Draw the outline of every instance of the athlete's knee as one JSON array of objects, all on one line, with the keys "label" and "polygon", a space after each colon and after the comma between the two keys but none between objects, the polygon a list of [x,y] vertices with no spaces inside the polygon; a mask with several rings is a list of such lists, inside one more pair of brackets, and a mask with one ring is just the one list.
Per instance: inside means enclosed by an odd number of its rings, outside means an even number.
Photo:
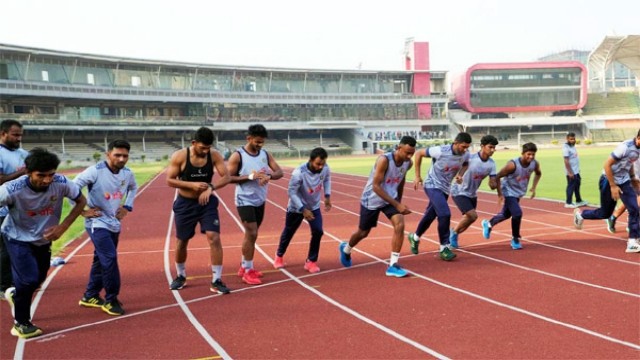
[{"label": "athlete's knee", "polygon": [[470,211],[466,213],[465,212],[465,216],[469,219],[470,222],[475,222],[477,220],[478,216],[476,211]]}]

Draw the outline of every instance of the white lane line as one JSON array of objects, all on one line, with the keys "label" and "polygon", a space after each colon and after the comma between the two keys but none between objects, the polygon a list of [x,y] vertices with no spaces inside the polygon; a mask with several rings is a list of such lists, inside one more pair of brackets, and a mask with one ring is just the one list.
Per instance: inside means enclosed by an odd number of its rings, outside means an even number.
[{"label": "white lane line", "polygon": [[[172,294],[181,309],[185,314],[187,318],[202,337],[209,345],[213,349],[224,359],[232,359],[231,357],[218,342],[214,340],[214,339],[204,326],[200,323],[191,311],[180,294],[180,291],[169,290]],[[169,258],[171,240],[172,236],[172,228],[174,220],[174,214],[172,210],[169,222],[165,241],[164,254],[164,268],[168,285],[173,281],[170,267],[171,262]],[[178,193],[176,189],[174,197],[174,201]]]},{"label": "white lane line", "polygon": [[[335,306],[345,312],[370,325],[405,343],[414,347],[419,350],[431,355],[439,359],[449,359],[445,355],[441,354],[430,348],[423,345],[418,342],[403,335],[361,314],[337,301],[305,283],[288,271],[284,269],[280,269],[284,274],[302,287],[329,303]],[[220,202],[234,220],[243,233],[245,230],[238,218],[233,214],[225,202],[220,199]],[[256,243],[255,247],[262,255],[272,263],[273,259]],[[266,200],[275,206],[286,211],[287,210],[270,200]]]}]

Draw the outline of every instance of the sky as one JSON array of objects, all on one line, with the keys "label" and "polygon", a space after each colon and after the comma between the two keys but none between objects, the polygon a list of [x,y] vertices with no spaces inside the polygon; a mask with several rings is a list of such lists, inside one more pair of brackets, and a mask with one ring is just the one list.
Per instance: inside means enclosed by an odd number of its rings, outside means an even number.
[{"label": "sky", "polygon": [[65,51],[156,60],[164,60],[217,65],[233,65],[308,69],[365,70],[403,70],[403,53],[405,40],[409,38],[430,43],[431,70],[459,72],[477,63],[496,62],[527,62],[555,52],[573,49],[592,51],[607,35],[640,34],[640,1],[626,0],[586,1],[566,0],[459,0],[455,1],[373,0],[367,1],[241,0],[227,1],[205,0],[155,1],[141,0],[3,0],[0,9],[0,43]]}]

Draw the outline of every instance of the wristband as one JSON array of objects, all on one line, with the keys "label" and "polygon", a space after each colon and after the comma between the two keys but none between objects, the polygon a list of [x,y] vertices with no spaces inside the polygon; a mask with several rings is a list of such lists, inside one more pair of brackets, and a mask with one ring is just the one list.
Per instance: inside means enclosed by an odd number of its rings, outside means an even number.
[{"label": "wristband", "polygon": [[250,180],[254,180],[255,176],[255,174],[253,171],[252,173],[248,175],[248,179]]},{"label": "wristband", "polygon": [[215,191],[215,185],[214,187],[213,183],[208,183],[209,188],[213,191],[214,189]]}]

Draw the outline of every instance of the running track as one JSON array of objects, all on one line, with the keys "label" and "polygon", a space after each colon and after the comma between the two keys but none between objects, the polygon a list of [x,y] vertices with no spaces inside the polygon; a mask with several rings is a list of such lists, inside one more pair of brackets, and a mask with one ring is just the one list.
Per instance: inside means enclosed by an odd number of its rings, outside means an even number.
[{"label": "running track", "polygon": [[[483,240],[478,222],[460,237],[461,248],[454,262],[442,262],[437,256],[437,232],[435,222],[423,237],[420,255],[412,255],[405,241],[401,263],[413,276],[401,280],[383,276],[390,250],[390,226],[384,215],[368,239],[362,241],[353,256],[354,267],[346,269],[339,264],[337,244],[347,239],[357,225],[360,194],[366,178],[333,174],[333,209],[324,215],[325,232],[319,262],[322,271],[311,276],[302,269],[308,245],[309,229],[304,223],[294,238],[285,257],[287,268],[280,272],[270,267],[284,222],[289,168],[284,179],[271,182],[265,220],[260,230],[255,265],[266,273],[264,285],[248,287],[235,274],[240,264],[242,232],[233,203],[233,185],[219,190],[225,272],[223,279],[234,291],[229,296],[212,295],[207,287],[211,279],[206,242],[200,234],[191,241],[187,264],[188,286],[180,292],[171,292],[167,285],[175,272],[173,263],[174,233],[171,206],[176,191],[166,186],[162,173],[140,192],[134,212],[125,220],[119,248],[123,287],[120,297],[128,314],[112,318],[101,311],[77,306],[87,280],[94,247],[82,237],[73,242],[67,250],[67,265],[54,269],[35,300],[33,321],[45,330],[43,336],[25,341],[9,335],[11,316],[6,301],[0,305],[0,358],[56,358],[77,359],[100,358],[364,358],[597,358],[640,359],[640,255],[624,253],[624,234],[609,234],[601,221],[586,221],[583,231],[573,229],[571,212],[557,202],[523,199],[523,251],[514,251],[509,248],[510,228],[509,221],[495,226],[491,240]],[[415,213],[406,217],[406,232],[414,230],[427,203],[424,193],[407,184],[403,200]],[[499,209],[494,194],[482,194],[479,203],[480,218],[487,218]],[[453,221],[458,222],[460,214],[452,204]]]}]

